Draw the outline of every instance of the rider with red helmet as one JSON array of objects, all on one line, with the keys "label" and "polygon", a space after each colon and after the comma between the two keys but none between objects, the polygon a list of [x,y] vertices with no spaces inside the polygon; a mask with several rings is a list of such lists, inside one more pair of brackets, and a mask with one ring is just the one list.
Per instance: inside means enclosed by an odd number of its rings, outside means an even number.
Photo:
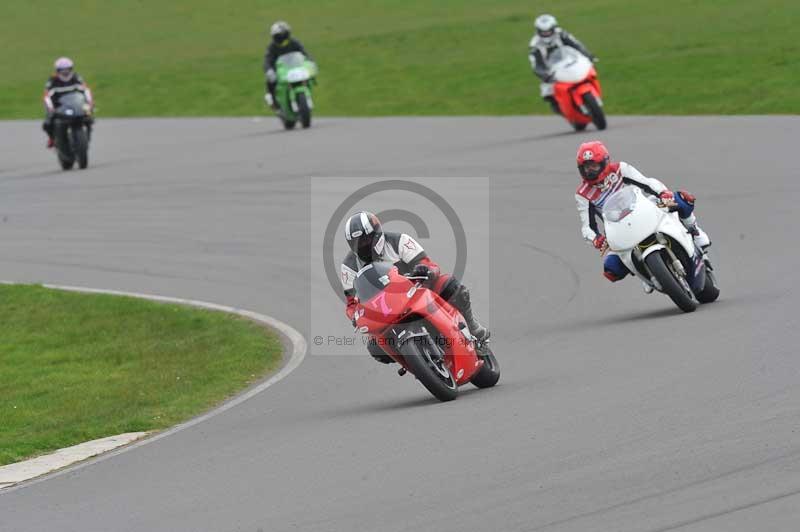
[{"label": "rider with red helmet", "polygon": [[[429,287],[460,311],[466,321],[472,335],[480,341],[486,341],[490,336],[490,332],[477,320],[472,309],[469,290],[453,276],[441,273],[439,266],[429,258],[420,244],[408,234],[383,231],[380,221],[375,214],[363,211],[352,214],[345,224],[345,236],[350,249],[341,266],[341,280],[346,300],[346,314],[352,322],[358,302],[355,296],[354,283],[358,270],[375,261],[392,262],[401,274],[428,278],[427,283]],[[389,363],[394,361],[374,342],[370,342],[367,347],[371,355],[380,362]]]},{"label": "rider with red helmet", "polygon": [[[582,181],[576,192],[575,197],[582,225],[582,236],[598,249],[604,251],[606,247],[605,235],[599,233],[596,220],[605,202],[610,195],[627,185],[637,186],[646,193],[677,204],[679,217],[684,226],[693,236],[695,244],[701,249],[707,248],[711,243],[708,236],[698,225],[693,213],[695,200],[693,195],[685,191],[672,192],[659,180],[645,176],[631,165],[623,161],[611,162],[609,151],[601,141],[592,141],[581,144],[577,153],[577,165]],[[604,260],[604,276],[613,282],[621,279],[630,273],[618,256],[609,253]]]}]

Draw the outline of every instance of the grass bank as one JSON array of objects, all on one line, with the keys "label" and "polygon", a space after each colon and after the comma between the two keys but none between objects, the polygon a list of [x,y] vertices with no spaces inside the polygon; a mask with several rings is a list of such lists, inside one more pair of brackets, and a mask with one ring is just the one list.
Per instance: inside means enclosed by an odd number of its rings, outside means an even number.
[{"label": "grass bank", "polygon": [[152,0],[6,0],[0,36],[6,74],[0,80],[0,118],[25,118],[41,116],[40,92],[55,56],[70,55],[94,88],[101,116],[188,116],[264,114],[261,63],[268,25],[277,18],[287,19],[321,65],[320,84],[315,97],[318,114],[339,116],[521,114],[550,112],[538,99],[538,88],[527,61],[527,46],[536,12],[550,11],[602,59],[598,66],[606,95],[607,111],[612,114],[745,114],[800,113],[800,44],[794,27],[800,18],[800,2],[793,0],[677,0],[669,2],[632,2],[628,0],[561,0],[535,4],[522,0],[313,0],[279,1]]},{"label": "grass bank", "polygon": [[210,408],[280,365],[282,349],[278,336],[253,322],[222,313],[125,297],[80,294],[27,285],[0,286],[0,465],[93,439],[126,432],[164,429]]}]

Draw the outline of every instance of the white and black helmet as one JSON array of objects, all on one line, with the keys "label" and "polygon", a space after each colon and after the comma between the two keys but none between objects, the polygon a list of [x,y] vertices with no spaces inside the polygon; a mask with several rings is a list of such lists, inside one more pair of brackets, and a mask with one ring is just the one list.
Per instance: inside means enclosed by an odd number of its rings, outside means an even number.
[{"label": "white and black helmet", "polygon": [[364,263],[371,263],[374,259],[382,254],[385,243],[385,237],[379,220],[375,214],[364,211],[356,213],[349,217],[345,225],[345,236],[349,246],[353,253]]},{"label": "white and black helmet", "polygon": [[290,37],[291,29],[288,23],[284,21],[277,21],[270,27],[270,33],[273,41],[277,44],[283,43],[285,41]]},{"label": "white and black helmet", "polygon": [[535,19],[535,25],[536,33],[544,45],[549,45],[554,42],[558,27],[558,23],[555,17],[549,14],[542,14]]}]

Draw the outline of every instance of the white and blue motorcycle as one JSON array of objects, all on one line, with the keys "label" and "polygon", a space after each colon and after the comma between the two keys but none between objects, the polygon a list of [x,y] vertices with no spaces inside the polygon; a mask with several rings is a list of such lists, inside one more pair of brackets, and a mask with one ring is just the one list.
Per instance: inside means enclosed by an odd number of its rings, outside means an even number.
[{"label": "white and blue motorcycle", "polygon": [[658,198],[646,196],[638,187],[627,186],[612,194],[606,201],[602,210],[603,222],[609,251],[617,255],[631,272],[649,286],[669,296],[678,307],[685,312],[693,312],[700,303],[714,302],[720,293],[713,271],[713,267],[706,253],[695,245],[692,236],[680,221],[674,204],[664,204]]}]

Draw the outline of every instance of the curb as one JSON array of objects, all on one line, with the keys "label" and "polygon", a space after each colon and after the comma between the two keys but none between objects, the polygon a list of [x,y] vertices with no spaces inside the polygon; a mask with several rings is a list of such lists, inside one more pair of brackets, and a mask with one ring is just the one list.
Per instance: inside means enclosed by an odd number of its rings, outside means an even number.
[{"label": "curb", "polygon": [[[301,364],[307,353],[307,343],[302,334],[287,324],[269,316],[251,311],[203,301],[132,292],[50,284],[41,284],[44,288],[91,294],[100,294],[131,297],[165,303],[173,303],[210,310],[214,310],[245,317],[268,326],[278,332],[292,347],[288,358],[278,372],[242,393],[230,399],[212,410],[165,430],[81,462],[64,465],[60,468],[14,484],[0,484],[0,495],[7,493],[89,466],[131,450],[151,443],[203,422],[248,400],[264,391],[287,376]],[[12,285],[17,283],[0,280],[0,284]]]}]

